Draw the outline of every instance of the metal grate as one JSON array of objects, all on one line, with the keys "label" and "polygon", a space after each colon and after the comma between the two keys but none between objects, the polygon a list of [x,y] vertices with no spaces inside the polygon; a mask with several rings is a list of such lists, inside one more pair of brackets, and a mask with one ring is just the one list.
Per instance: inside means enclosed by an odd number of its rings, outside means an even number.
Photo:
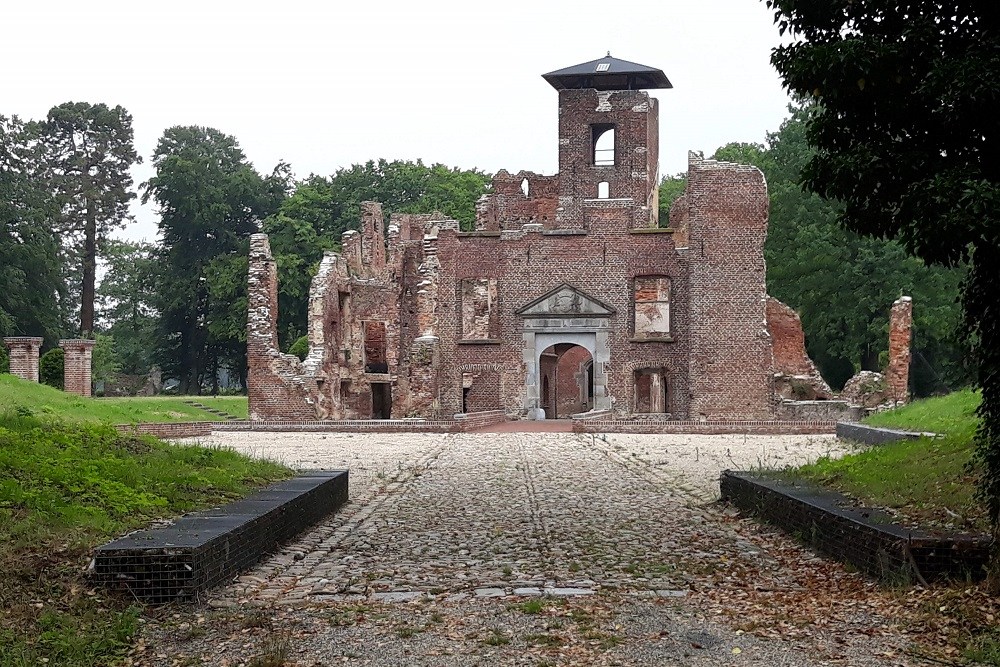
[{"label": "metal grate", "polygon": [[96,549],[92,574],[98,582],[150,604],[193,600],[210,588],[226,582],[243,570],[346,502],[348,497],[348,471],[323,471],[311,473],[275,484],[265,490],[225,506],[185,516],[168,526],[136,532]]}]

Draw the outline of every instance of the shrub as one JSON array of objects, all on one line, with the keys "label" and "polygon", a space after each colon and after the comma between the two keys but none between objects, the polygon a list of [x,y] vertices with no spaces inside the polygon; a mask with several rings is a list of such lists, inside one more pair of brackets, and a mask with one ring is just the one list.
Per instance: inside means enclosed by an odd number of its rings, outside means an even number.
[{"label": "shrub", "polygon": [[288,354],[297,356],[300,360],[304,361],[308,354],[309,350],[309,345],[308,336],[304,335],[296,340],[291,346],[288,351]]},{"label": "shrub", "polygon": [[0,373],[10,373],[9,364],[9,356],[6,347],[0,344]]},{"label": "shrub", "polygon": [[51,349],[41,356],[39,364],[39,378],[41,383],[60,389],[64,389],[64,349],[56,347]]}]

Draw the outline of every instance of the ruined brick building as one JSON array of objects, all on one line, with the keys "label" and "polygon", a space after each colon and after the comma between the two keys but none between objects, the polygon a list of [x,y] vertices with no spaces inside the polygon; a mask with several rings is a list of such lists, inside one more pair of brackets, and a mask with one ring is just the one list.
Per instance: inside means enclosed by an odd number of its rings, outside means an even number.
[{"label": "ruined brick building", "polygon": [[766,419],[775,416],[775,356],[769,327],[763,249],[767,231],[768,197],[764,177],[757,168],[690,157],[687,191],[671,208],[668,228],[658,226],[658,104],[643,90],[672,87],[662,71],[607,56],[543,76],[558,92],[558,175],[500,171],[478,205],[474,231],[461,231],[457,222],[438,215],[394,214],[387,224],[377,203],[364,204],[360,230],[344,233],[341,253],[326,253],[312,284],[309,311],[309,353],[304,362],[279,352],[277,334],[277,274],[265,234],[253,235],[250,250],[249,381],[251,418],[293,420],[428,417],[501,409],[512,417],[555,418],[591,410],[679,419]]}]

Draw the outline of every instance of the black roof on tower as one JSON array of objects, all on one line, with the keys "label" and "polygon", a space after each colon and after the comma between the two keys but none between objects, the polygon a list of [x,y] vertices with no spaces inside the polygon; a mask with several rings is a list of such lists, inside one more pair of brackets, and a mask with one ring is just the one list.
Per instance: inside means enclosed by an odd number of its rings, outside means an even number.
[{"label": "black roof on tower", "polygon": [[592,88],[599,90],[621,90],[664,89],[673,87],[662,70],[611,57],[609,52],[606,57],[558,70],[542,75],[545,80],[558,90]]}]

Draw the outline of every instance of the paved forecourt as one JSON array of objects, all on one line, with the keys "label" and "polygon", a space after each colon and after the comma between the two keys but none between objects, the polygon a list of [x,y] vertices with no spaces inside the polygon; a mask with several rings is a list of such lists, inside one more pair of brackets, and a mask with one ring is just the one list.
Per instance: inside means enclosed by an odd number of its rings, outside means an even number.
[{"label": "paved forecourt", "polygon": [[[175,649],[211,661],[248,659],[260,644],[225,638],[226,619],[256,607],[275,621],[305,629],[296,646],[308,665],[355,658],[372,664],[575,664],[724,664],[739,657],[744,664],[885,664],[903,642],[876,613],[845,607],[842,616],[806,609],[779,641],[760,628],[781,622],[769,604],[748,604],[776,592],[830,601],[870,589],[870,582],[812,556],[775,532],[739,518],[716,502],[721,469],[789,465],[845,452],[847,447],[825,436],[576,435],[568,433],[369,434],[224,433],[203,441],[281,460],[297,468],[348,468],[351,472],[351,501],[338,513],[211,599],[218,616],[204,638]],[[352,620],[330,625],[330,614]],[[169,643],[170,639],[153,631],[149,638]],[[808,631],[814,622],[825,625],[819,634]],[[816,590],[817,568],[825,582]],[[809,650],[808,660],[795,657]]]}]

